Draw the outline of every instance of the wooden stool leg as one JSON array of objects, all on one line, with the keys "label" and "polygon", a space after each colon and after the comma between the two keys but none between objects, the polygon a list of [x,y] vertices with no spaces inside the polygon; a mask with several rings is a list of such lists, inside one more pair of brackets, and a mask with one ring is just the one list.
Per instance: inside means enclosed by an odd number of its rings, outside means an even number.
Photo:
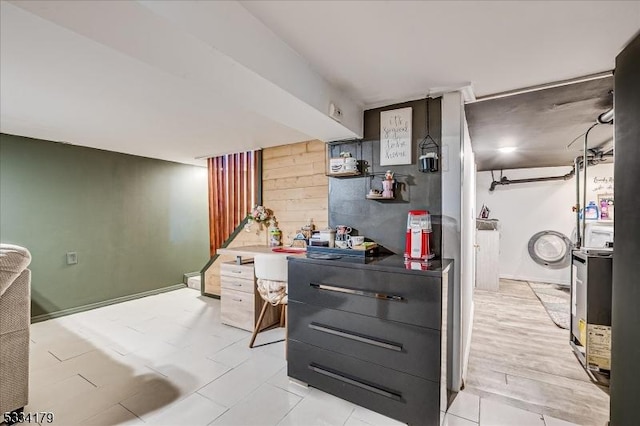
[{"label": "wooden stool leg", "polygon": [[284,304],[283,307],[284,320],[285,334],[285,360],[288,360],[288,336],[287,319],[288,321],[287,310],[288,304]]},{"label": "wooden stool leg", "polygon": [[265,301],[263,301],[263,307],[260,314],[253,333],[249,346],[251,348],[253,348],[254,343],[258,333],[260,330],[261,324],[265,315],[267,309],[269,305],[270,304]]},{"label": "wooden stool leg", "polygon": [[282,304],[281,306],[280,319],[280,323],[279,325],[280,327],[284,327],[285,321],[285,317],[286,313],[285,308],[286,305]]}]

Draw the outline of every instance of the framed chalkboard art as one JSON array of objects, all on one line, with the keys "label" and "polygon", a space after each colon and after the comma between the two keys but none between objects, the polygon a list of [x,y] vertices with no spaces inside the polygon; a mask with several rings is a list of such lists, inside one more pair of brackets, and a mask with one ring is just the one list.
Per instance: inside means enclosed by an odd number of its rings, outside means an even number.
[{"label": "framed chalkboard art", "polygon": [[412,107],[398,109],[380,112],[380,165],[384,166],[391,165],[403,165],[412,164]]}]

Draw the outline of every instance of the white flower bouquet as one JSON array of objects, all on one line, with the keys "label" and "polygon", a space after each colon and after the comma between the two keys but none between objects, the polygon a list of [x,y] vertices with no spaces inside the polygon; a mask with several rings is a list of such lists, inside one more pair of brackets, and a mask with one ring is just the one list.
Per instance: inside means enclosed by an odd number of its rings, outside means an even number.
[{"label": "white flower bouquet", "polygon": [[254,222],[261,223],[265,223],[270,221],[273,216],[273,211],[262,206],[255,206],[248,214],[247,219]]}]

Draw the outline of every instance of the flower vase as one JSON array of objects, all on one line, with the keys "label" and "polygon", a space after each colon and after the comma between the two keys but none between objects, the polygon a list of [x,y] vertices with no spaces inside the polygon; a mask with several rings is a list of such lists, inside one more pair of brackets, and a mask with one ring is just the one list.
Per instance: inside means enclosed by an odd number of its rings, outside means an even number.
[{"label": "flower vase", "polygon": [[383,189],[382,196],[385,198],[394,198],[393,189],[394,180],[383,180],[382,183]]},{"label": "flower vase", "polygon": [[258,227],[257,225],[256,235],[260,235],[265,228],[264,222],[257,222]]}]

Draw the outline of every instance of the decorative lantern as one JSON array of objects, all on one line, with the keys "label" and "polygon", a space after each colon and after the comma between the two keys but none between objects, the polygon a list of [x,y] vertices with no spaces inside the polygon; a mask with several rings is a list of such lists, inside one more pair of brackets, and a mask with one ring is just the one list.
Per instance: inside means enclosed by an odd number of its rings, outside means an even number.
[{"label": "decorative lantern", "polygon": [[433,172],[437,172],[439,168],[439,159],[438,155],[439,151],[439,146],[431,136],[427,135],[419,144],[420,151],[419,162],[419,171],[425,173]]},{"label": "decorative lantern", "polygon": [[427,134],[419,144],[420,153],[418,161],[419,167],[419,171],[425,173],[437,172],[439,169],[439,146],[430,134],[429,99],[426,99],[426,128]]}]

